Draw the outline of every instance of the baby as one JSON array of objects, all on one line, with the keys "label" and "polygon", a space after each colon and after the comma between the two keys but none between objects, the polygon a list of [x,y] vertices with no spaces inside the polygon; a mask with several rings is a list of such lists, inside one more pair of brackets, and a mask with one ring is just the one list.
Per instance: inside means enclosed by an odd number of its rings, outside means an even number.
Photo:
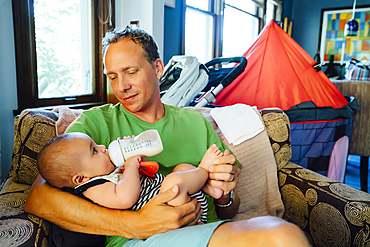
[{"label": "baby", "polygon": [[[178,206],[190,201],[195,196],[200,203],[203,213],[201,217],[201,221],[206,222],[207,209],[207,201],[203,193],[200,189],[204,186],[208,178],[209,168],[215,158],[223,155],[215,144],[211,145],[204,155],[198,167],[188,164],[179,164],[174,168],[173,172],[165,177],[159,173],[153,178],[139,174],[139,167],[143,157],[135,156],[130,158],[125,161],[123,174],[120,168],[116,168],[109,158],[108,152],[104,145],[97,145],[88,135],[80,133],[70,133],[58,136],[46,144],[39,153],[38,160],[38,165],[40,173],[47,182],[51,185],[90,200],[102,206],[112,208],[138,210],[154,196],[159,193],[167,190],[176,184],[179,186],[179,193],[177,197],[167,203],[171,206]],[[209,187],[217,192],[216,200],[224,194],[221,189]]]}]

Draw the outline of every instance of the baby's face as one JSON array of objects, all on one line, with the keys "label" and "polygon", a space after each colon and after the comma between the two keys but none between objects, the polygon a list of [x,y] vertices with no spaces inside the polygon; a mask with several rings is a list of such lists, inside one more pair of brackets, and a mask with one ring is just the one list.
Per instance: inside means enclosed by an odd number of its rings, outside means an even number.
[{"label": "baby's face", "polygon": [[78,135],[78,137],[74,138],[72,142],[73,147],[78,159],[79,159],[79,164],[82,171],[83,175],[88,177],[92,177],[109,174],[109,173],[113,172],[115,168],[114,164],[110,160],[109,155],[104,145],[97,145],[89,136],[85,135]]}]

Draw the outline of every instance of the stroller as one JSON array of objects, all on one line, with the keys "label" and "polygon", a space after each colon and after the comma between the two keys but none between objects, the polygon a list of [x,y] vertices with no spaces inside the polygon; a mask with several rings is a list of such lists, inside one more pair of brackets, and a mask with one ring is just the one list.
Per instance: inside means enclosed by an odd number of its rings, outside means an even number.
[{"label": "stroller", "polygon": [[[227,86],[243,72],[247,64],[247,59],[243,57],[215,58],[205,64],[200,64],[195,56],[173,56],[163,70],[165,71],[159,81],[161,100],[163,103],[182,107],[191,105],[198,107],[205,106],[212,102],[215,102],[215,97],[221,90]],[[221,67],[224,65],[232,65],[233,62],[238,65],[231,67]]]}]

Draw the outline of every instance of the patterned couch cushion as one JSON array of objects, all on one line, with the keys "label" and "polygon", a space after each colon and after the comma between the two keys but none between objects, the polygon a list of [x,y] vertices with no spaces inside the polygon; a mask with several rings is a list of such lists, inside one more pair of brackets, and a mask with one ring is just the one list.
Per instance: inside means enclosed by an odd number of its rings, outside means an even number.
[{"label": "patterned couch cushion", "polygon": [[369,230],[370,218],[370,194],[364,192],[329,178],[310,170],[289,162],[285,167],[279,170],[279,185],[286,210],[283,218],[299,226],[304,232],[313,247],[320,246],[351,246],[355,247],[364,246],[369,246],[370,240]]},{"label": "patterned couch cushion", "polygon": [[56,136],[55,127],[55,123],[58,117],[57,113],[50,111],[29,109],[31,110],[24,110],[21,115],[16,117],[14,121],[14,144],[11,169],[10,173],[14,180],[14,181],[31,185],[39,174],[37,166],[37,155],[46,142]]},{"label": "patterned couch cushion", "polygon": [[264,121],[265,125],[270,141],[274,154],[277,165],[278,170],[285,166],[290,160],[292,155],[291,147],[290,132],[290,122],[288,117],[281,109],[277,108],[271,108],[269,109],[267,108],[260,111],[262,118]]},{"label": "patterned couch cushion", "polygon": [[16,182],[10,175],[3,183],[3,187],[0,194],[0,240],[1,246],[48,246],[48,237],[50,224],[46,221],[31,214],[24,213],[24,205],[30,185]]}]

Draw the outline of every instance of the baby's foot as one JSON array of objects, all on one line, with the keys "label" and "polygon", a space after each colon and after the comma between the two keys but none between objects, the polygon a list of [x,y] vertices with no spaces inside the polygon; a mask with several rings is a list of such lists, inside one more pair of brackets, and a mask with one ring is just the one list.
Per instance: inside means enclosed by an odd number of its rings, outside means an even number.
[{"label": "baby's foot", "polygon": [[212,144],[207,150],[202,159],[199,165],[199,167],[201,167],[203,168],[207,171],[209,171],[209,167],[214,164],[214,159],[223,155],[223,154],[218,148],[215,144]]}]

